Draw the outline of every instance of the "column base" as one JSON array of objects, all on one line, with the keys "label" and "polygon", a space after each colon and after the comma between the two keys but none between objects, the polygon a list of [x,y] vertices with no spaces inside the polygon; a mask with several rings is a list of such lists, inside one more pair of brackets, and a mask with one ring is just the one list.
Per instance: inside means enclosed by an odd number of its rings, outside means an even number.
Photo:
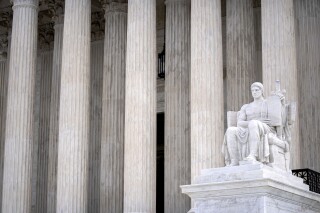
[{"label": "column base", "polygon": [[320,195],[308,190],[308,185],[304,184],[302,179],[282,170],[258,163],[256,164],[248,164],[230,167],[224,167],[212,169],[202,170],[200,176],[196,177],[194,182],[190,185],[181,186],[183,193],[191,197],[193,204],[193,208],[188,213],[230,213],[253,212],[263,213],[286,212],[308,212],[313,213],[320,212]]}]

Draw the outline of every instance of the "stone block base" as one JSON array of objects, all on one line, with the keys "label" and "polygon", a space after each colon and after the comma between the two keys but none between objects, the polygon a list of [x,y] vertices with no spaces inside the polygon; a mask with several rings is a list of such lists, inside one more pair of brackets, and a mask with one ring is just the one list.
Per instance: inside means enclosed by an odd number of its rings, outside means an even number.
[{"label": "stone block base", "polygon": [[297,212],[320,213],[320,195],[309,191],[308,186],[304,184],[302,179],[294,176],[290,173],[258,163],[259,164],[247,164],[231,167],[226,167],[204,170],[200,174],[191,185],[181,186],[182,192],[190,196],[192,199],[193,208],[188,213],[274,213]]}]

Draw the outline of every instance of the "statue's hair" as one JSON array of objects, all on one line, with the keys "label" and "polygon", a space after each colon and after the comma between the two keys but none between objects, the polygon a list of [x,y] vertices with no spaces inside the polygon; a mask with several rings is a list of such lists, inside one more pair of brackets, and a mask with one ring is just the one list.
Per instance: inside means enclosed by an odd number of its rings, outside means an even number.
[{"label": "statue's hair", "polygon": [[262,95],[264,91],[264,87],[262,83],[258,82],[254,82],[251,86],[250,88],[252,89],[252,87],[257,87],[261,89],[262,91]]}]

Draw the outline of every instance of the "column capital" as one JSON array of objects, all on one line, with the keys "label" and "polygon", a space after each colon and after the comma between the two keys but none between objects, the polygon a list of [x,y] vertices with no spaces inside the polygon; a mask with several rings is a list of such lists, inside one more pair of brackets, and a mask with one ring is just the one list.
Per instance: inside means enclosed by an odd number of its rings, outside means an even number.
[{"label": "column capital", "polygon": [[104,10],[105,10],[105,14],[109,13],[110,12],[114,12],[127,13],[128,4],[127,3],[123,3],[115,2],[107,3],[107,1],[106,0],[102,0],[100,1],[103,6]]},{"label": "column capital", "polygon": [[18,7],[30,7],[36,9],[38,9],[39,5],[39,0],[10,0],[11,3],[13,3],[13,7],[12,8],[13,10]]},{"label": "column capital", "polygon": [[47,23],[49,24],[40,25],[38,28],[39,35],[38,33],[39,40],[39,48],[42,50],[47,50],[52,48],[53,47],[54,37],[53,23]]},{"label": "column capital", "polygon": [[104,13],[103,11],[99,11],[91,14],[91,40],[93,41],[102,40],[104,36],[105,29],[105,25],[103,21],[104,21],[103,16],[104,18]]},{"label": "column capital", "polygon": [[0,59],[5,59],[7,58],[8,46],[9,40],[11,36],[12,20],[13,11],[10,9],[11,10],[1,11],[0,13],[2,20],[1,19],[2,24],[5,29],[5,31],[4,33],[0,35]]},{"label": "column capital", "polygon": [[52,16],[52,18],[53,22],[57,25],[58,24],[63,24],[64,16],[64,1],[62,0],[42,0],[42,3],[46,4],[49,10],[49,12]]},{"label": "column capital", "polygon": [[6,59],[7,57],[8,40],[8,35],[6,32],[5,34],[1,34],[0,37],[0,60],[2,59]]},{"label": "column capital", "polygon": [[173,3],[180,4],[188,4],[192,1],[188,0],[165,0],[165,5],[168,5]]},{"label": "column capital", "polygon": [[64,23],[64,14],[58,14],[60,15],[56,15],[52,17],[53,21],[55,23],[55,27],[57,25],[60,25]]}]

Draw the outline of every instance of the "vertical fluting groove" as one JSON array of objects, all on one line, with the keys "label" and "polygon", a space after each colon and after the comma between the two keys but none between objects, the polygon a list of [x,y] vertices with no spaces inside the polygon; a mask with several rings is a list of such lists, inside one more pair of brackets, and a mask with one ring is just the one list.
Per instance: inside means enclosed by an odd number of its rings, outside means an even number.
[{"label": "vertical fluting groove", "polygon": [[319,139],[320,125],[320,115],[319,110],[320,106],[320,102],[318,97],[320,92],[319,82],[320,80],[320,62],[319,58],[320,54],[320,1],[314,0],[301,0],[299,1],[294,1],[295,13],[297,19],[296,32],[298,32],[296,36],[298,68],[298,83],[300,103],[299,104],[300,136],[301,165],[300,168],[309,168],[319,172],[320,170],[320,159],[319,155],[320,151]]},{"label": "vertical fluting groove", "polygon": [[90,47],[91,5],[91,0],[71,0],[65,2],[64,26],[63,35],[62,60],[61,75],[59,123],[58,167],[57,182],[57,203],[56,212],[86,212],[88,207],[87,202],[88,161],[89,129],[89,114],[90,66]]},{"label": "vertical fluting groove", "polygon": [[249,89],[251,84],[256,81],[255,70],[256,55],[255,42],[254,19],[252,0],[241,0],[239,1],[227,0],[226,5],[227,5],[226,30],[227,32],[226,37],[226,45],[227,77],[227,110],[238,111],[244,103],[248,103],[251,99],[251,93]]},{"label": "vertical fluting groove", "polygon": [[[91,73],[90,88],[90,133],[89,156],[89,168],[88,193],[88,212],[95,213],[100,211],[100,166],[101,132],[101,127],[102,103],[103,63],[103,54],[104,44],[103,40],[92,42],[91,47],[91,68],[90,75]],[[107,212],[112,212],[110,211],[104,211]]]},{"label": "vertical fluting groove", "polygon": [[101,142],[101,167],[100,190],[100,204],[101,202],[100,212],[123,212],[123,179],[124,163],[124,125],[125,103],[125,88],[126,50],[127,28],[127,4],[113,3],[106,5],[105,24],[105,37],[103,75],[102,121]]},{"label": "vertical fluting groove", "polygon": [[55,22],[54,31],[55,29],[54,41],[53,58],[52,67],[51,96],[50,119],[49,147],[48,172],[48,177],[47,208],[47,213],[55,213],[56,211],[57,182],[57,170],[58,146],[59,112],[60,98],[60,94],[61,72],[62,52],[63,32],[63,16],[58,16]]},{"label": "vertical fluting groove", "polygon": [[174,1],[166,0],[166,58],[165,102],[165,190],[165,212],[187,212],[190,208],[190,199],[186,196],[181,194],[180,185],[190,184],[191,180],[190,131],[190,58],[190,47],[191,43],[190,36],[190,18],[191,10],[190,0],[180,1]]},{"label": "vertical fluting groove", "polygon": [[36,62],[38,6],[38,0],[31,0],[27,1],[13,1],[13,16],[12,43],[10,53],[10,64],[8,82],[8,91],[7,108],[5,137],[4,174],[3,179],[3,194],[6,195],[2,197],[2,212],[30,212],[31,208],[31,178],[33,139],[33,114],[34,92]]},{"label": "vertical fluting groove", "polygon": [[128,16],[127,47],[125,91],[125,149],[124,172],[124,212],[149,212],[154,213],[156,209],[155,197],[156,183],[156,123],[156,39],[156,0],[133,0],[128,2]]},{"label": "vertical fluting groove", "polygon": [[[268,96],[271,92],[275,90],[275,81],[280,80],[282,89],[286,89],[287,93],[286,94],[287,101],[296,101],[298,107],[299,105],[297,73],[296,46],[295,39],[295,30],[294,15],[293,0],[261,0],[261,7],[262,37],[262,56],[264,92],[265,96]],[[299,149],[300,145],[299,134],[299,117],[296,115],[296,120],[292,129],[292,140],[290,145],[291,155],[291,168],[300,168],[300,153]]]},{"label": "vertical fluting groove", "polygon": [[201,169],[223,166],[223,160],[221,154],[221,143],[223,139],[223,132],[224,128],[223,117],[223,75],[222,52],[221,12],[221,4],[220,0],[199,0],[195,1],[191,1],[191,74],[190,78],[191,84],[191,95],[190,99],[191,109],[191,181],[200,173]]},{"label": "vertical fluting groove", "polygon": [[46,51],[39,54],[39,67],[36,69],[39,69],[39,84],[37,84],[36,90],[39,90],[39,99],[38,130],[37,135],[34,135],[34,138],[37,138],[37,152],[33,154],[37,159],[37,168],[36,173],[34,177],[36,182],[34,190],[35,190],[35,201],[34,212],[47,212],[47,198],[48,170],[49,146],[49,139],[50,117],[51,93],[51,83],[52,65],[52,61],[53,55],[51,51]]}]

